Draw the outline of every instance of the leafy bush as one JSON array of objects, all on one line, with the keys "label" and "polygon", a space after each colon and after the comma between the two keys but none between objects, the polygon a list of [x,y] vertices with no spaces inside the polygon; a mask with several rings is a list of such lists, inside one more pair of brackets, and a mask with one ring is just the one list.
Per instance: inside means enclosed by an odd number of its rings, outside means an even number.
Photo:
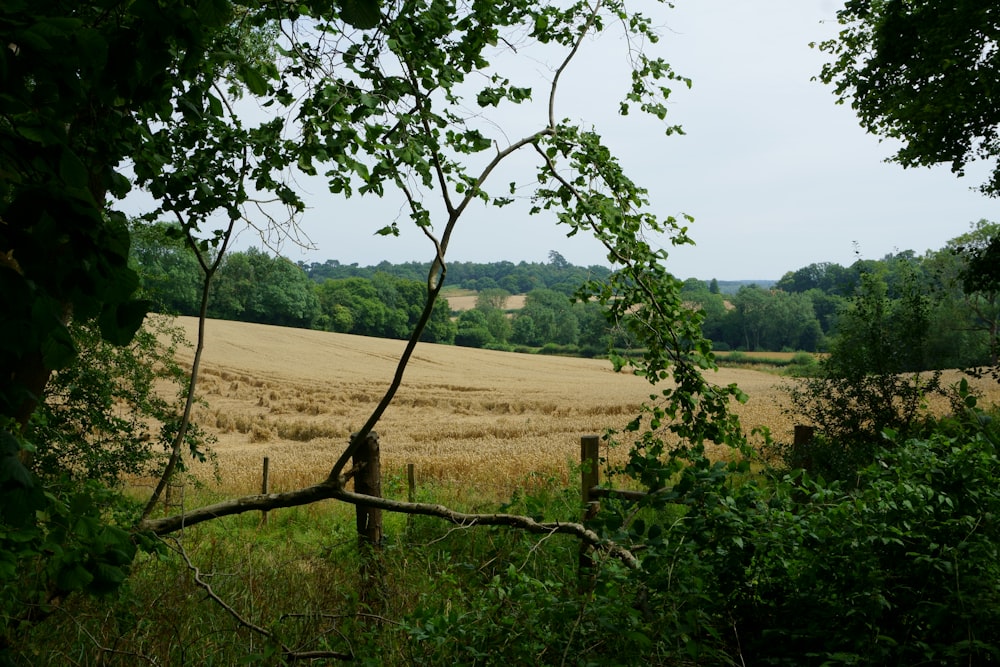
[{"label": "leafy bush", "polygon": [[[128,346],[115,346],[102,339],[94,323],[74,323],[71,327],[79,352],[72,364],[54,374],[47,387],[45,399],[23,431],[15,425],[0,423],[0,509],[0,615],[4,620],[0,641],[0,665],[6,659],[3,651],[24,628],[50,616],[66,596],[77,593],[101,595],[113,592],[125,581],[138,549],[157,549],[156,543],[130,530],[138,516],[138,508],[120,490],[127,476],[160,473],[164,450],[173,441],[188,377],[173,357],[183,340],[179,331],[165,319],[152,318]],[[202,456],[205,441],[197,428],[189,432],[187,443],[193,455]],[[175,398],[157,393],[171,384],[177,392]]]},{"label": "leafy bush", "polygon": [[789,362],[789,365],[797,368],[797,371],[802,373],[811,372],[818,368],[819,365],[816,356],[807,352],[796,352]]},{"label": "leafy bush", "polygon": [[549,342],[544,344],[538,351],[539,354],[552,355],[575,356],[579,356],[580,350],[578,346],[573,344],[561,344]]},{"label": "leafy bush", "polygon": [[[745,467],[704,462],[686,467],[670,495],[687,509],[682,520],[646,527],[642,580],[653,602],[665,598],[699,619],[686,636],[716,657],[700,664],[720,664],[720,649],[736,664],[787,665],[878,664],[992,664],[1000,660],[1000,489],[994,481],[1000,473],[998,429],[992,420],[974,409],[949,420],[950,434],[934,431],[925,437],[903,440],[897,435],[874,452],[875,462],[859,470],[855,488],[817,480],[800,471],[773,481],[746,476]],[[666,627],[678,627],[678,618],[654,606]]]},{"label": "leafy bush", "polygon": [[[181,331],[166,318],[151,315],[129,345],[118,347],[103,340],[93,323],[73,323],[72,334],[80,352],[70,366],[54,374],[47,386],[45,400],[33,416],[26,436],[36,445],[33,457],[33,470],[39,475],[98,481],[108,486],[119,486],[126,476],[157,475],[177,428],[188,383],[187,371],[174,359],[178,348],[186,344]],[[191,454],[203,459],[207,437],[193,423],[186,438]],[[173,390],[173,395],[160,393],[167,387]]]}]

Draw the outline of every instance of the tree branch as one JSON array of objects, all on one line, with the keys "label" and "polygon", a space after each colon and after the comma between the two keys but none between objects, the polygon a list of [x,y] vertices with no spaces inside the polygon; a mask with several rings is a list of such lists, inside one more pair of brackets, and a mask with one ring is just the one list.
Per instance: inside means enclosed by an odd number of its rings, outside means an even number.
[{"label": "tree branch", "polygon": [[276,643],[280,646],[283,657],[288,660],[311,660],[320,658],[344,660],[353,660],[354,656],[350,654],[336,651],[309,651],[303,652],[293,651],[278,640],[274,633],[253,623],[245,618],[214,591],[209,583],[202,579],[201,571],[191,560],[179,541],[175,541],[175,549],[181,556],[192,573],[195,583],[204,590],[207,595],[211,599],[225,611],[240,625]]},{"label": "tree branch", "polygon": [[640,567],[639,561],[631,551],[614,542],[603,540],[598,534],[579,523],[538,521],[526,516],[501,513],[463,513],[438,504],[414,503],[358,494],[338,487],[327,481],[299,490],[277,494],[259,494],[225,501],[200,508],[184,514],[158,519],[148,519],[141,522],[138,528],[163,536],[189,526],[221,517],[252,511],[271,510],[302,505],[326,499],[334,499],[357,505],[363,505],[397,513],[436,517],[464,527],[492,525],[506,526],[538,534],[563,534],[576,537],[586,544],[607,553],[634,570]]},{"label": "tree branch", "polygon": [[598,0],[594,5],[585,25],[581,30],[578,38],[574,43],[572,48],[557,69],[553,77],[549,95],[549,126],[552,130],[556,126],[554,110],[558,84],[562,74],[575,56],[579,49],[585,36],[589,33],[591,28],[602,5],[602,1]]}]

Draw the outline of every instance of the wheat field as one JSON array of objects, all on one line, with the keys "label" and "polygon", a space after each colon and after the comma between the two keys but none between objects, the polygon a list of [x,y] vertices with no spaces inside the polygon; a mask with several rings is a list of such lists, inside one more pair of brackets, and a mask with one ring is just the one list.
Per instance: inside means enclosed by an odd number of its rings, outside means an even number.
[{"label": "wheat field", "polygon": [[[401,479],[408,463],[414,464],[417,479],[497,490],[554,478],[566,482],[573,462],[578,461],[580,437],[627,424],[654,389],[643,379],[627,373],[615,373],[607,361],[509,353],[421,343],[416,349],[396,398],[378,425],[384,477]],[[340,334],[235,322],[210,320],[206,324],[206,341],[197,393],[206,403],[195,410],[195,421],[218,439],[213,448],[225,490],[233,492],[259,491],[263,456],[269,457],[271,490],[280,491],[320,481],[328,474],[351,434],[364,423],[390,384],[404,342]],[[793,425],[783,410],[782,378],[752,369],[723,369],[708,376],[717,384],[737,383],[749,396],[749,402],[734,407],[748,433],[757,426],[768,426],[778,441],[790,441]],[[197,319],[177,318],[189,341],[196,339]],[[189,471],[206,480],[212,479],[212,466],[194,463]],[[180,359],[190,361],[193,351],[183,350]]]}]

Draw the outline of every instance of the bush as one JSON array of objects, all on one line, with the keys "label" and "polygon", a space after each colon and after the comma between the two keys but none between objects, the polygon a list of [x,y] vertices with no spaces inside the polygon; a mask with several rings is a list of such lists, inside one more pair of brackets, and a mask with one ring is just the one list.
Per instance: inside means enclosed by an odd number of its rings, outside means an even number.
[{"label": "bush", "polygon": [[1000,488],[994,483],[1000,472],[998,428],[990,418],[973,410],[948,419],[948,433],[936,431],[919,438],[902,439],[891,432],[886,446],[873,450],[874,462],[858,471],[854,486],[819,481],[800,471],[766,483],[730,466],[704,464],[688,467],[674,488],[687,511],[682,521],[646,533],[650,546],[644,557],[645,580],[651,601],[668,594],[676,605],[699,614],[700,632],[687,635],[714,653],[722,639],[729,659],[736,664],[781,665],[888,664],[995,664],[1000,658],[1000,557]]},{"label": "bush", "polygon": [[580,356],[580,350],[578,346],[571,344],[559,344],[549,342],[551,343],[545,343],[538,351],[539,354],[551,355],[574,356]]},{"label": "bush", "polygon": [[889,429],[904,438],[912,434],[926,418],[925,396],[932,393],[948,396],[949,392],[941,383],[941,373],[899,375],[891,373],[860,375],[845,377],[831,375],[824,370],[820,376],[800,378],[786,387],[792,406],[789,412],[815,426],[817,431],[817,438],[811,447],[817,454],[812,471],[830,478],[844,479],[853,475],[858,466],[871,462],[876,449],[884,444],[883,431]]},{"label": "bush", "polygon": [[[178,349],[189,345],[181,332],[168,318],[150,315],[129,345],[119,347],[102,340],[95,322],[74,323],[70,328],[80,352],[70,366],[55,373],[46,388],[45,399],[33,417],[27,433],[28,440],[36,444],[32,470],[41,477],[71,477],[77,480],[96,480],[110,487],[119,486],[127,476],[155,476],[159,474],[178,427],[188,383],[188,372],[175,360]],[[204,459],[204,446],[212,442],[196,424],[190,424],[186,440],[192,455]]]}]

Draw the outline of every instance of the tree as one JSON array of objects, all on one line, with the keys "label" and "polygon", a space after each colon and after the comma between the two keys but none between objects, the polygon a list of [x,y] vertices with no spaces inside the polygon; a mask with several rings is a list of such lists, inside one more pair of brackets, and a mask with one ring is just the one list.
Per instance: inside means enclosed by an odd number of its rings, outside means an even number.
[{"label": "tree", "polygon": [[377,290],[370,280],[363,278],[348,278],[336,280],[327,279],[316,288],[318,298],[326,330],[363,335],[387,337],[385,326],[386,318],[386,306],[379,300]]},{"label": "tree", "polygon": [[[105,341],[121,346],[128,344],[142,322],[150,303],[134,296],[140,280],[129,264],[130,232],[125,216],[112,205],[137,182],[156,182],[154,196],[162,200],[176,196],[172,209],[178,213],[204,205],[213,192],[215,170],[187,170],[175,154],[197,157],[186,143],[177,144],[176,152],[157,148],[155,136],[176,136],[185,129],[205,143],[207,118],[223,116],[221,98],[202,94],[216,84],[232,90],[244,84],[259,91],[260,76],[240,42],[238,8],[223,0],[197,4],[60,2],[30,3],[17,0],[0,5],[0,164],[0,300],[7,325],[0,337],[0,369],[5,380],[0,387],[0,504],[3,508],[0,551],[5,554],[0,587],[17,590],[29,606],[3,609],[6,633],[0,640],[0,660],[17,625],[44,616],[39,605],[76,591],[107,592],[120,583],[141,539],[110,523],[113,495],[95,481],[55,485],[38,475],[38,464],[24,438],[54,372],[70,367],[79,348],[72,333],[93,325]],[[240,160],[214,146],[226,169],[239,171]],[[183,442],[192,393],[174,440],[178,447]],[[372,3],[360,2],[344,10],[347,21]],[[260,177],[257,191],[268,192],[274,183]],[[232,212],[243,200],[226,195]],[[135,179],[123,168],[131,162]],[[246,143],[236,151],[248,156]]]},{"label": "tree", "polygon": [[152,301],[154,310],[166,313],[185,315],[197,315],[201,297],[202,273],[196,257],[184,241],[182,230],[175,225],[160,223],[149,225],[134,222],[130,227],[131,239],[130,258],[139,274],[142,295]]},{"label": "tree", "polygon": [[478,309],[471,309],[462,312],[457,321],[457,330],[454,343],[461,346],[481,348],[493,343],[495,339],[490,327],[487,313]]},{"label": "tree", "polygon": [[[34,3],[13,1],[0,7],[1,77],[0,110],[2,297],[11,319],[2,342],[4,376],[0,479],[5,521],[0,537],[5,588],[46,554],[69,554],[35,598],[120,584],[135,550],[128,532],[110,524],[97,495],[71,504],[43,492],[19,457],[20,427],[27,423],[52,370],[66,365],[74,347],[66,322],[96,317],[103,335],[116,343],[130,340],[147,306],[131,298],[139,280],[127,265],[128,229],[105,201],[133,184],[145,188],[156,202],[150,217],[176,219],[204,274],[200,314],[204,318],[213,276],[221,269],[237,221],[257,222],[263,233],[282,225],[269,205],[294,216],[305,204],[284,178],[290,169],[326,177],[331,191],[349,196],[399,195],[406,214],[376,231],[391,236],[404,219],[425,236],[431,257],[424,302],[384,395],[317,483],[283,493],[237,498],[163,518],[151,518],[158,497],[177,465],[197,381],[204,327],[196,343],[189,393],[164,471],[138,522],[128,526],[136,534],[165,534],[222,516],[333,499],[390,510],[433,515],[461,525],[507,525],[538,534],[568,533],[636,571],[640,565],[627,537],[576,523],[505,514],[466,514],[438,506],[394,501],[349,490],[350,463],[394,399],[447,278],[449,242],[464,214],[476,203],[507,207],[517,186],[490,180],[499,165],[516,153],[534,159],[530,213],[548,215],[573,233],[590,233],[605,247],[614,272],[589,279],[576,296],[604,307],[611,327],[625,329],[643,355],[628,362],[653,384],[672,378],[623,433],[634,438],[627,469],[650,491],[668,486],[687,458],[705,466],[704,443],[741,444],[742,434],[727,405],[743,396],[735,386],[715,387],[701,373],[714,365],[698,314],[683,309],[679,283],[663,266],[668,253],[643,241],[652,235],[673,245],[690,244],[685,221],[651,215],[647,191],[629,178],[595,129],[557,117],[563,73],[594,34],[616,25],[625,30],[633,72],[620,112],[639,110],[663,120],[671,81],[685,81],[638,45],[656,43],[651,21],[615,0],[566,6],[516,0],[476,3],[408,0],[382,8],[370,0],[330,3],[161,3],[143,0],[107,8],[107,3],[45,3],[43,16]],[[534,92],[494,51],[531,40],[554,57],[534,126],[513,139],[488,117],[494,108],[529,103]],[[259,624],[251,626],[288,660],[343,657],[332,651],[297,652]],[[56,544],[66,530],[49,516],[98,536],[81,551]],[[269,114],[256,126],[235,111],[240,95],[250,96]],[[84,565],[106,573],[106,558],[116,558],[110,579],[95,577]],[[128,157],[135,178],[114,171]],[[258,302],[243,303],[235,293],[229,301],[253,312]],[[573,335],[569,317],[558,327],[559,335]],[[254,264],[247,258],[237,273],[245,278]]]},{"label": "tree", "polygon": [[952,312],[938,321],[945,323],[952,339],[963,339],[970,334],[984,340],[980,347],[986,354],[977,358],[974,353],[959,355],[962,366],[973,366],[985,363],[995,368],[1000,364],[1000,273],[997,268],[1000,257],[1000,225],[983,220],[970,224],[970,231],[949,241],[941,252],[935,254],[937,276],[943,291],[952,297],[941,306],[953,308],[960,302],[964,307],[964,312]]},{"label": "tree", "polygon": [[556,269],[566,269],[571,266],[567,260],[558,252],[554,250],[550,250],[548,254],[549,263]]},{"label": "tree", "polygon": [[25,436],[54,371],[69,368],[78,350],[70,325],[93,325],[104,340],[119,345],[130,343],[150,304],[134,296],[140,280],[129,264],[130,236],[126,218],[108,202],[124,196],[132,184],[118,167],[143,155],[149,137],[145,121],[166,122],[189,85],[225,61],[236,68],[244,61],[237,49],[224,54],[216,39],[230,24],[232,13],[217,3],[203,3],[195,7],[144,2],[113,4],[50,1],[42,4],[15,1],[0,5],[0,161],[0,300],[7,323],[0,335],[0,371],[5,379],[0,388],[0,505],[3,509],[0,549],[5,555],[0,584],[5,591],[17,588],[29,606],[3,609],[7,632],[0,641],[0,660],[9,636],[21,622],[32,622],[38,604],[77,591],[109,591],[122,580],[137,547],[127,532],[108,523],[109,494],[98,484],[53,484],[40,476]]},{"label": "tree", "polygon": [[903,145],[891,159],[906,167],[949,163],[953,172],[962,176],[968,163],[981,159],[995,162],[981,191],[990,196],[1000,195],[1000,142],[997,137],[1000,126],[1000,60],[997,49],[997,36],[1000,31],[1000,9],[988,2],[939,3],[932,0],[890,0],[883,2],[853,0],[836,14],[842,29],[837,38],[822,43],[818,47],[835,58],[823,67],[820,79],[833,86],[839,102],[850,101],[865,129],[874,134],[899,140]]},{"label": "tree", "polygon": [[879,270],[862,273],[860,286],[838,318],[837,331],[818,376],[801,379],[788,388],[794,413],[803,416],[819,430],[819,440],[813,448],[815,469],[829,477],[842,478],[853,474],[859,466],[870,463],[874,453],[882,444],[882,432],[887,429],[904,438],[916,430],[928,393],[943,393],[940,371],[921,375],[926,368],[929,327],[929,303],[926,286],[917,272],[911,272],[900,278],[901,298],[890,299],[886,277],[887,271],[884,266]]},{"label": "tree", "polygon": [[295,327],[309,327],[319,315],[319,306],[313,284],[302,269],[282,256],[272,257],[254,247],[244,252],[232,253],[226,256],[220,266],[219,273],[213,283],[210,315],[218,318]]},{"label": "tree", "polygon": [[480,289],[476,299],[476,307],[482,309],[490,309],[505,310],[507,302],[511,295],[508,291],[501,288]]},{"label": "tree", "polygon": [[734,309],[741,334],[741,346],[745,349],[751,351],[762,349],[762,339],[765,335],[765,331],[770,325],[770,318],[768,304],[768,293],[764,290],[755,285],[741,287],[734,299]]}]

